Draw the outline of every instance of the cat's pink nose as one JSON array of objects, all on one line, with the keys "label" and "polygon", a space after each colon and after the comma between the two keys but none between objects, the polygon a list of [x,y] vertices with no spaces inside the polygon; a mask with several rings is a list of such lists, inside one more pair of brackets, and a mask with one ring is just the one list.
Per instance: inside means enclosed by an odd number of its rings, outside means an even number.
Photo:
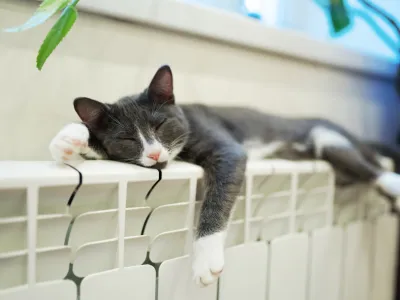
[{"label": "cat's pink nose", "polygon": [[151,154],[147,155],[147,157],[156,161],[158,161],[158,160],[160,156],[160,152],[152,152],[154,153],[149,153]]}]

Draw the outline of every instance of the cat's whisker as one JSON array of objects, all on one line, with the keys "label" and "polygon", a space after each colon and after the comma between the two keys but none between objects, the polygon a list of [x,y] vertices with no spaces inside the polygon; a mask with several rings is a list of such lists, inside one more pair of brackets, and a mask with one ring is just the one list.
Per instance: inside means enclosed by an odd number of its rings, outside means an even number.
[{"label": "cat's whisker", "polygon": [[130,163],[137,164],[137,160],[132,158],[133,159],[124,159],[123,162],[128,163]]},{"label": "cat's whisker", "polygon": [[174,140],[171,144],[173,146],[174,146],[181,143],[185,142],[185,141],[187,137],[186,135],[184,136],[183,136],[178,139]]},{"label": "cat's whisker", "polygon": [[183,133],[176,138],[174,140],[172,143],[179,139],[182,139],[187,137],[187,135],[188,137],[190,133],[186,132]]},{"label": "cat's whisker", "polygon": [[152,105],[152,111],[151,109],[153,116],[155,111],[156,113],[156,104],[154,101]]},{"label": "cat's whisker", "polygon": [[175,148],[175,146],[179,144],[184,142],[185,138],[190,134],[187,133],[183,133],[185,134],[182,134],[172,141],[169,148],[171,149]]},{"label": "cat's whisker", "polygon": [[110,119],[111,119],[118,125],[124,128],[125,130],[127,127],[125,125],[120,122],[120,121],[110,114],[109,115]]},{"label": "cat's whisker", "polygon": [[180,140],[175,142],[170,145],[169,148],[171,150],[175,148],[177,148],[175,147],[183,143],[184,141],[184,139],[182,139]]},{"label": "cat's whisker", "polygon": [[154,104],[153,103],[153,108],[152,115],[156,117],[158,113],[165,104],[165,102],[158,105]]}]

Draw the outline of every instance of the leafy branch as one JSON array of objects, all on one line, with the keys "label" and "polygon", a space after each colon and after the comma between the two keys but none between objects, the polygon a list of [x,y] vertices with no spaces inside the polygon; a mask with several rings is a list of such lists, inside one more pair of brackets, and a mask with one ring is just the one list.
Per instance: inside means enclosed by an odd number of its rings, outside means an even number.
[{"label": "leafy branch", "polygon": [[351,20],[346,6],[344,2],[344,0],[330,0],[328,6],[329,18],[333,31],[336,33],[342,32],[344,29],[348,28],[351,24]]},{"label": "leafy branch", "polygon": [[400,38],[400,26],[393,16],[392,16],[387,12],[377,6],[366,0],[360,0],[360,1],[363,5],[367,7],[371,10],[376,14],[380,16],[380,17],[388,22],[392,27]]},{"label": "leafy branch", "polygon": [[21,32],[35,27],[44,23],[57,13],[62,12],[59,18],[48,33],[39,50],[36,61],[36,65],[38,70],[42,69],[46,61],[54,50],[68,33],[77,19],[77,11],[76,6],[80,0],[44,0],[30,19],[22,25],[13,28],[5,29],[6,32]]}]

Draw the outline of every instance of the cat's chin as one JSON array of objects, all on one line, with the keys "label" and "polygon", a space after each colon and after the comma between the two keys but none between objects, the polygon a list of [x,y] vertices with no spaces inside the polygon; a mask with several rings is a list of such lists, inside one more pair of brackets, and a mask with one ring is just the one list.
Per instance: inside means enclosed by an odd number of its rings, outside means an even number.
[{"label": "cat's chin", "polygon": [[150,166],[146,166],[140,163],[134,163],[137,165],[141,167],[152,169],[156,169],[160,170],[161,169],[165,169],[167,167],[168,163],[167,161],[163,162],[158,162]]}]

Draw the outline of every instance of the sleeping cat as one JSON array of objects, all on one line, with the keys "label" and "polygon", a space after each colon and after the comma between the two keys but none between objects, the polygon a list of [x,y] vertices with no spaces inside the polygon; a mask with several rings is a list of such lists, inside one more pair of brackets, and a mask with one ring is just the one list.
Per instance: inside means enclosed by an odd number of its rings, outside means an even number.
[{"label": "sleeping cat", "polygon": [[50,150],[54,159],[59,162],[80,159],[107,159],[139,165],[145,167],[162,169],[175,158],[196,164],[203,167],[206,190],[194,244],[193,272],[196,282],[201,285],[208,285],[215,281],[222,271],[224,264],[224,255],[223,248],[228,219],[242,183],[247,159],[252,158],[272,157],[288,159],[324,159],[333,165],[337,174],[338,185],[356,182],[369,182],[390,196],[395,197],[400,195],[400,175],[382,170],[376,153],[342,128],[326,120],[316,119],[285,118],[266,114],[246,108],[220,107],[212,107],[201,105],[176,105],[173,91],[173,78],[171,70],[168,66],[162,66],[156,73],[147,89],[137,95],[125,97],[113,104],[106,104],[87,98],[77,98],[74,102],[74,107],[82,122],[65,126],[51,141]]}]

